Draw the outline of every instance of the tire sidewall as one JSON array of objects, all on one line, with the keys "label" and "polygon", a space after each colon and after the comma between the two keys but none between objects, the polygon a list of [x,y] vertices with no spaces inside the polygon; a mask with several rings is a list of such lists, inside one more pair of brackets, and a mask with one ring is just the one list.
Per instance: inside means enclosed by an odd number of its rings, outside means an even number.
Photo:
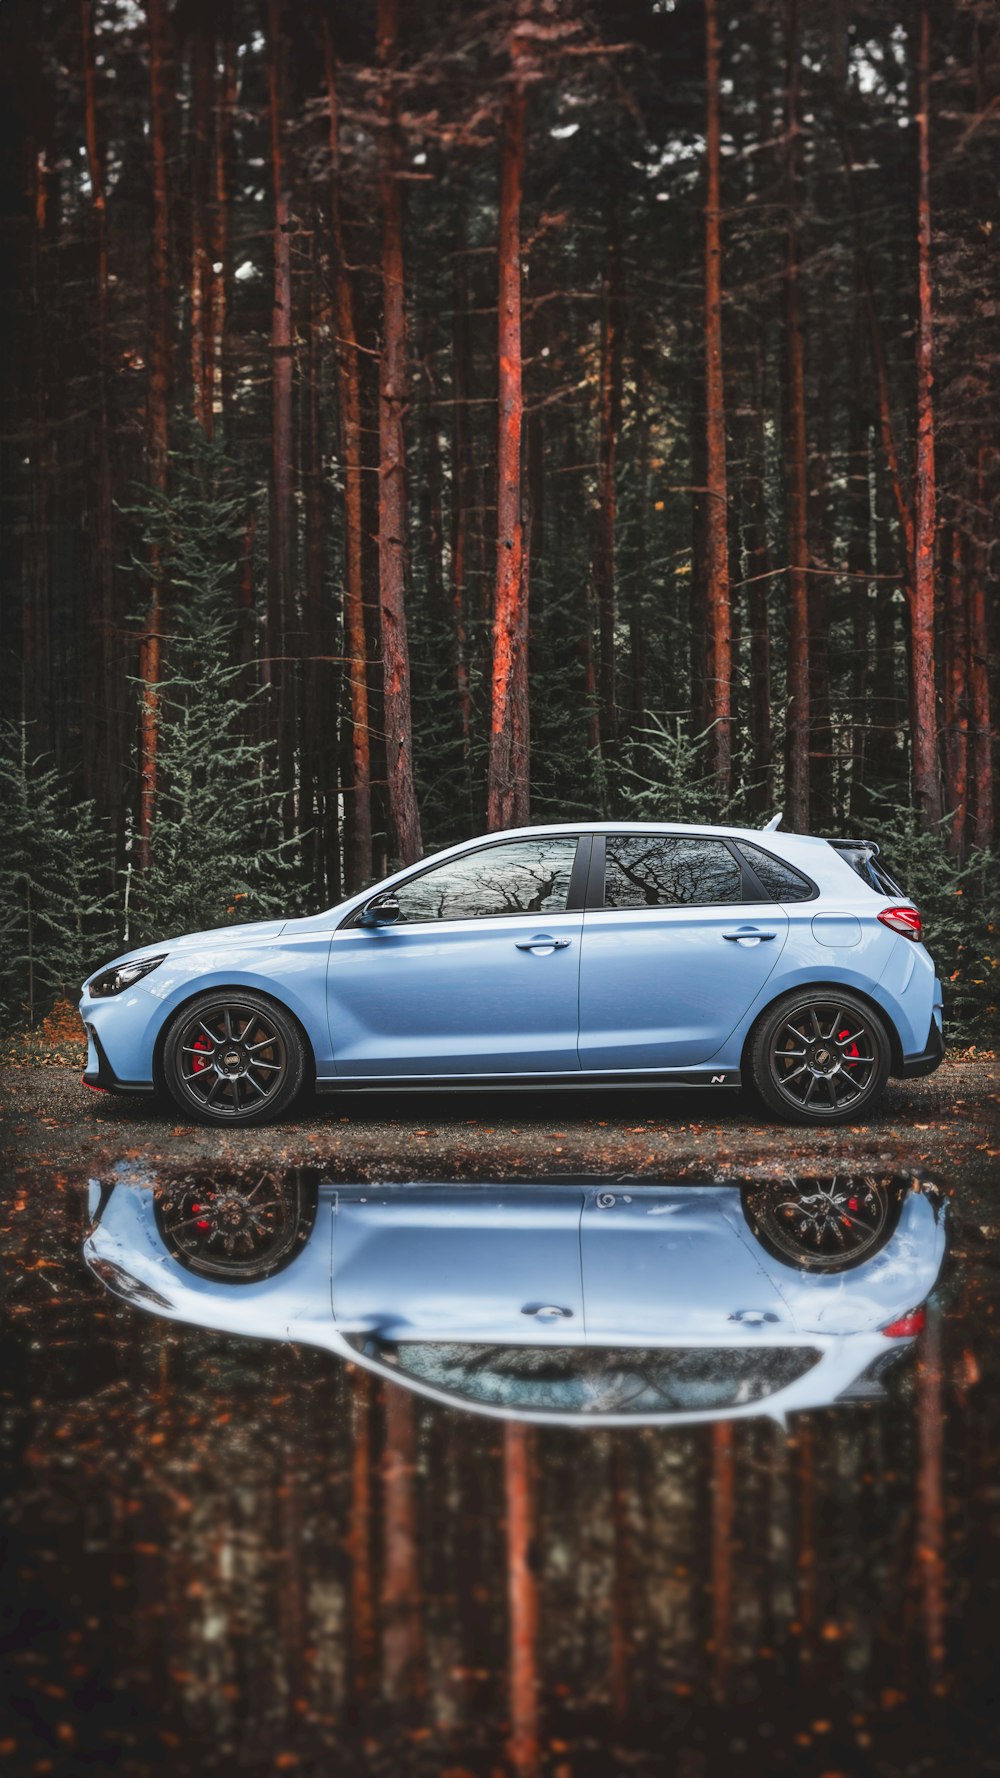
[{"label": "tire sidewall", "polygon": [[[300,1094],[306,1078],[306,1048],[296,1021],[278,1002],[258,991],[235,988],[208,991],[189,1001],[175,1012],[167,1029],[163,1045],[161,1066],[164,1087],[173,1105],[187,1117],[216,1128],[239,1128],[270,1122],[283,1114]],[[177,1052],[182,1033],[192,1018],[211,1008],[229,1004],[255,1008],[273,1022],[280,1032],[286,1055],[286,1076],[276,1094],[263,1105],[235,1114],[213,1115],[211,1108],[199,1106],[189,1094],[182,1083]]]},{"label": "tire sidewall", "polygon": [[[759,1099],[782,1121],[817,1127],[831,1127],[852,1122],[868,1113],[880,1099],[889,1075],[891,1060],[890,1044],[883,1020],[875,1009],[852,991],[824,988],[798,990],[784,996],[763,1016],[753,1035],[750,1052],[752,1087]],[[835,1111],[823,1112],[796,1106],[781,1092],[772,1077],[769,1053],[776,1026],[818,1001],[836,1001],[865,1019],[874,1036],[878,1054],[878,1064],[873,1077],[861,1100]]]}]

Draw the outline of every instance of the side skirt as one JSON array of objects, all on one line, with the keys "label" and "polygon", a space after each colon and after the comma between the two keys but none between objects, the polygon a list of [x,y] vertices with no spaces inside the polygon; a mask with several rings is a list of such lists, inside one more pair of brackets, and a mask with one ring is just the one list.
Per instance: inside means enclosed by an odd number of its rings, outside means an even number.
[{"label": "side skirt", "polygon": [[315,1091],[320,1094],[374,1090],[491,1090],[495,1089],[544,1090],[571,1088],[633,1088],[641,1087],[678,1088],[707,1087],[735,1089],[741,1086],[740,1070],[694,1070],[634,1073],[563,1073],[520,1075],[454,1075],[344,1076],[316,1080]]}]

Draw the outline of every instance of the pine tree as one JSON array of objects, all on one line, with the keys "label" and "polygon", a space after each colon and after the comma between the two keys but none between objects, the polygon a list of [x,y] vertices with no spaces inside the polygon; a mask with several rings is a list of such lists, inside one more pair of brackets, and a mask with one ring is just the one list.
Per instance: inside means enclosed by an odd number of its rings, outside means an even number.
[{"label": "pine tree", "polygon": [[110,846],[106,825],[97,821],[92,803],[76,803],[54,764],[31,754],[28,724],[5,724],[0,731],[0,809],[5,843],[0,851],[0,1009],[32,1024],[58,994],[74,995],[79,984],[101,958],[116,950],[111,899],[102,884],[102,860]]},{"label": "pine tree", "polygon": [[280,838],[278,754],[273,742],[255,738],[248,716],[244,668],[231,652],[234,581],[245,517],[245,495],[222,445],[190,428],[181,450],[173,454],[170,493],[156,495],[143,513],[147,551],[165,566],[174,601],[160,680],[159,799],[150,842],[150,866],[139,875],[134,897],[139,930],[144,939],[294,911],[296,884],[287,843]]}]

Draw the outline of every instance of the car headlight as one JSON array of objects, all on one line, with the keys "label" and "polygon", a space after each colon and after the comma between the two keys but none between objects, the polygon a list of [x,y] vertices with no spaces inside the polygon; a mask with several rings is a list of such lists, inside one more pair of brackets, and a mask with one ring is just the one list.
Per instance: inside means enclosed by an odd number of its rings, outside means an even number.
[{"label": "car headlight", "polygon": [[115,995],[139,981],[162,963],[165,959],[166,953],[144,958],[116,966],[95,977],[91,982],[88,990],[91,997],[106,997]]}]

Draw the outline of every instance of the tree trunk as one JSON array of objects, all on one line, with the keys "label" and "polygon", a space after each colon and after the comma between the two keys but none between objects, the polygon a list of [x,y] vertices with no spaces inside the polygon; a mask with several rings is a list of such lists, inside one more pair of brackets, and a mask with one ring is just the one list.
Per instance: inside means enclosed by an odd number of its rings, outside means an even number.
[{"label": "tree trunk", "polygon": [[381,75],[382,140],[380,174],[380,193],[383,216],[382,278],[383,304],[383,339],[380,360],[379,411],[380,449],[379,500],[379,570],[388,796],[399,861],[405,865],[422,856],[422,837],[414,784],[411,692],[405,592],[407,524],[406,520],[404,415],[407,393],[405,301],[402,200],[396,134],[394,80],[398,30],[398,0],[378,0],[378,52]]},{"label": "tree trunk", "polygon": [[228,406],[226,335],[228,294],[231,265],[230,232],[230,173],[234,112],[237,92],[235,47],[231,32],[227,30],[223,47],[221,84],[216,107],[213,181],[210,307],[208,331],[209,362],[206,368],[209,387],[208,416],[209,432],[214,426],[215,412],[224,414]]},{"label": "tree trunk", "polygon": [[721,304],[719,53],[720,48],[716,0],[705,0],[706,48],[705,339],[706,487],[706,578],[708,650],[708,693],[709,751],[720,801],[727,801],[731,788],[731,684],[732,660],[730,593],[728,550],[728,507]]},{"label": "tree trunk", "polygon": [[113,500],[108,407],[108,331],[109,265],[104,161],[98,141],[92,0],[81,0],[82,50],[87,161],[96,238],[97,274],[98,402],[94,502],[94,578],[96,594],[93,611],[94,636],[92,681],[88,698],[92,747],[85,750],[85,786],[110,818],[114,834],[119,837],[122,825],[122,786],[125,732],[116,632],[118,620],[114,558]]},{"label": "tree trunk", "polygon": [[509,1624],[509,1666],[510,1760],[517,1778],[536,1778],[539,1768],[539,1741],[537,1647],[539,1622],[538,1593],[534,1564],[535,1524],[535,1500],[532,1429],[510,1421],[504,1426],[504,1460],[507,1528],[507,1564]]},{"label": "tree trunk", "polygon": [[330,204],[333,263],[332,267],[337,383],[342,457],[344,468],[345,568],[343,601],[345,653],[347,657],[351,714],[351,780],[349,818],[346,823],[345,887],[352,893],[371,881],[372,853],[371,768],[367,646],[363,600],[362,431],[359,357],[356,340],[353,280],[346,260],[341,211],[341,177],[335,55],[329,18],[325,18],[325,46],[331,168]]},{"label": "tree trunk", "polygon": [[928,1305],[926,1326],[920,1341],[917,1387],[917,1410],[919,1461],[917,1475],[917,1535],[916,1566],[920,1585],[925,1654],[931,1676],[939,1678],[945,1661],[944,1466],[943,1443],[944,1400],[939,1309],[933,1301]]},{"label": "tree trunk", "polygon": [[[152,487],[160,496],[166,493],[168,477],[168,424],[170,393],[170,277],[166,69],[167,31],[165,0],[147,0],[150,77],[150,132],[152,167],[152,209],[149,371],[147,405],[148,468]],[[137,826],[137,862],[141,872],[149,868],[156,795],[163,601],[162,566],[156,548],[151,557],[151,589],[144,633],[140,645],[139,804]]]},{"label": "tree trunk", "polygon": [[967,614],[964,595],[962,533],[957,521],[951,528],[949,570],[947,580],[947,601],[943,627],[944,755],[946,812],[949,817],[949,849],[957,858],[964,855],[967,824],[968,758],[968,716],[967,689],[970,679]]},{"label": "tree trunk", "polygon": [[528,636],[528,577],[522,505],[522,389],[520,212],[523,180],[525,96],[516,68],[516,45],[511,49],[515,67],[504,110],[500,186],[499,231],[498,369],[497,558],[494,611],[487,824],[491,831],[527,824],[529,818],[529,718],[527,659]]},{"label": "tree trunk", "polygon": [[786,21],[787,40],[786,185],[788,216],[786,243],[785,292],[786,405],[785,450],[788,496],[789,617],[786,743],[786,789],[787,825],[794,831],[807,832],[810,818],[809,749],[810,734],[807,467],[804,360],[800,305],[800,266],[796,209],[799,199],[799,113],[800,57],[798,0],[787,0]]},{"label": "tree trunk", "polygon": [[743,483],[746,508],[746,555],[751,682],[751,722],[754,787],[753,806],[756,813],[773,814],[775,806],[771,649],[769,613],[771,584],[764,471],[766,448],[764,420],[764,352],[762,342],[758,342],[754,361],[752,402],[753,412],[748,434],[748,469]]},{"label": "tree trunk", "polygon": [[617,219],[612,198],[607,234],[606,257],[602,280],[599,404],[597,542],[595,566],[595,581],[598,609],[600,730],[602,749],[606,757],[614,752],[618,737],[615,644],[616,598],[615,549],[617,511],[616,468],[622,404],[621,303],[621,254]]},{"label": "tree trunk", "polygon": [[372,1450],[371,1415],[372,1381],[369,1373],[356,1368],[349,1376],[352,1433],[350,1506],[347,1543],[350,1566],[350,1668],[353,1694],[357,1703],[362,1704],[369,1692],[374,1648],[374,1614],[373,1603],[371,1505],[372,1497]]},{"label": "tree trunk", "polygon": [[712,1428],[712,1513],[711,1538],[713,1679],[715,1696],[720,1702],[726,1695],[732,1656],[732,1573],[733,1565],[734,1479],[733,1430],[731,1422],[719,1421]]},{"label": "tree trunk", "polygon": [[294,833],[294,720],[290,660],[295,609],[296,564],[293,417],[293,379],[294,351],[292,318],[291,233],[283,142],[284,74],[283,0],[268,0],[268,77],[273,213],[273,281],[271,333],[272,393],[271,466],[271,524],[266,637],[266,680],[272,687],[277,737],[284,835],[287,840]]},{"label": "tree trunk", "polygon": [[469,418],[466,410],[471,390],[471,349],[469,337],[467,255],[464,197],[455,263],[452,350],[452,461],[450,594],[452,610],[452,641],[455,681],[469,817],[473,816],[471,772],[472,708],[467,649],[467,584],[469,561],[469,520],[474,497]]},{"label": "tree trunk", "polygon": [[970,717],[972,729],[972,765],[975,799],[974,838],[977,846],[984,848],[991,846],[994,829],[993,763],[989,674],[990,652],[987,604],[988,548],[984,540],[983,529],[989,518],[986,481],[987,453],[983,447],[979,455],[974,537],[971,565],[971,583],[968,595]]},{"label": "tree trunk", "polygon": [[191,247],[190,282],[190,369],[194,418],[208,437],[212,432],[211,323],[213,273],[212,269],[210,200],[212,171],[211,137],[214,93],[214,43],[208,15],[202,10],[195,14],[191,55],[191,113],[192,143],[190,187]]},{"label": "tree trunk", "polygon": [[416,1426],[414,1398],[407,1390],[390,1383],[385,1390],[384,1524],[382,1591],[382,1660],[383,1692],[388,1703],[405,1706],[414,1703],[424,1691],[420,1569],[416,1486]]},{"label": "tree trunk", "polygon": [[920,17],[917,77],[918,169],[918,343],[917,366],[917,444],[914,511],[914,566],[910,596],[910,714],[914,800],[923,826],[932,827],[941,819],[940,783],[938,770],[934,640],[936,490],[933,385],[929,123],[930,25],[928,0],[924,0]]},{"label": "tree trunk", "polygon": [[869,581],[867,577],[872,567],[870,543],[871,515],[869,429],[864,395],[864,355],[861,339],[860,302],[856,304],[851,353],[852,385],[849,395],[848,432],[847,500],[849,526],[847,559],[852,651],[851,680],[851,753],[849,803],[852,819],[863,819],[866,751],[870,713],[868,707],[869,671]]}]

